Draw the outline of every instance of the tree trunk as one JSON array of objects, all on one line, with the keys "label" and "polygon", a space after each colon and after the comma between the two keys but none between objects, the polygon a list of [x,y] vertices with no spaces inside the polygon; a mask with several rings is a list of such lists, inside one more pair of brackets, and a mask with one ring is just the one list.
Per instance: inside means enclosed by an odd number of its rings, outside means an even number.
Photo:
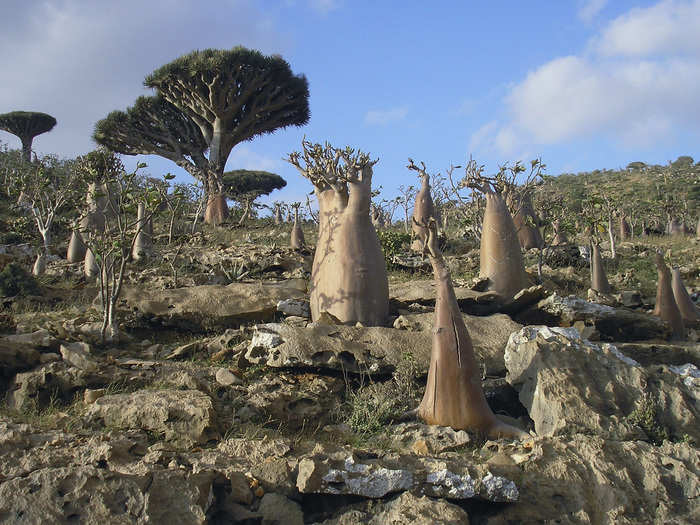
[{"label": "tree trunk", "polygon": [[486,201],[481,238],[480,255],[480,276],[489,278],[489,289],[498,293],[503,301],[509,301],[522,289],[527,287],[528,281],[519,242],[511,215],[502,196],[489,191],[486,195]]},{"label": "tree trunk", "polygon": [[416,236],[416,240],[411,247],[414,251],[422,252],[428,236],[427,227],[428,219],[437,217],[434,204],[431,194],[431,190],[428,175],[423,175],[421,188],[416,195],[411,225],[411,229]]},{"label": "tree trunk", "polygon": [[22,144],[22,157],[25,162],[31,163],[31,157],[32,149],[33,137],[20,137]]},{"label": "tree trunk", "polygon": [[149,254],[151,246],[151,236],[149,229],[148,219],[146,217],[146,209],[144,203],[139,203],[138,206],[137,227],[138,231],[134,243],[132,250],[132,258],[136,261],[146,258]]},{"label": "tree trunk", "polygon": [[611,253],[611,258],[616,260],[616,251],[615,238],[613,230],[613,218],[612,214],[609,214],[608,219],[608,231],[610,243]]},{"label": "tree trunk", "polygon": [[79,231],[73,230],[69,243],[67,253],[67,258],[68,262],[72,263],[76,263],[84,260],[87,248]]},{"label": "tree trunk", "polygon": [[526,251],[534,248],[538,248],[542,247],[544,243],[540,232],[537,226],[538,220],[530,202],[528,198],[522,198],[519,208],[513,219],[514,224],[517,234],[519,243],[522,249]]},{"label": "tree trunk", "polygon": [[610,294],[612,290],[606,276],[600,251],[598,244],[594,243],[592,245],[591,262],[591,288],[595,291],[602,294]]},{"label": "tree trunk", "polygon": [[228,216],[228,208],[225,196],[220,193],[215,194],[210,194],[208,198],[204,219],[205,224],[218,225],[224,222]]},{"label": "tree trunk", "polygon": [[672,280],[671,273],[665,263],[660,253],[655,254],[655,263],[657,267],[657,273],[658,277],[656,301],[655,307],[652,313],[670,324],[672,334],[671,339],[681,339],[685,338],[685,328],[680,311],[676,303],[672,287]]},{"label": "tree trunk", "polygon": [[419,416],[429,425],[449,426],[457,430],[461,429],[482,432],[491,438],[508,437],[530,437],[526,433],[497,419],[487,402],[481,386],[480,367],[476,360],[472,343],[457,302],[449,272],[437,245],[437,230],[433,224],[429,241],[429,253],[437,289],[431,356],[425,392],[417,411]]},{"label": "tree trunk", "polygon": [[298,208],[296,208],[294,215],[294,221],[290,239],[290,245],[292,249],[297,250],[301,250],[304,248],[305,242],[303,231],[299,223],[298,212]]},{"label": "tree trunk", "polygon": [[40,276],[44,274],[46,270],[46,257],[45,253],[38,253],[34,264],[32,272],[34,276]]},{"label": "tree trunk", "polygon": [[249,215],[251,206],[251,202],[250,198],[245,200],[245,205],[244,210],[238,222],[238,225],[241,226],[244,224]]},{"label": "tree trunk", "polygon": [[694,324],[700,321],[700,311],[697,306],[693,303],[681,278],[679,268],[673,268],[672,273],[672,289],[675,302],[680,312],[682,318],[685,323]]},{"label": "tree trunk", "polygon": [[313,321],[317,321],[323,312],[328,312],[344,323],[352,324],[359,322],[366,326],[383,325],[388,318],[388,283],[385,260],[380,243],[369,216],[371,174],[366,181],[349,183],[349,193],[328,188],[324,189],[315,188],[319,204],[319,235],[312,268],[310,302]]}]

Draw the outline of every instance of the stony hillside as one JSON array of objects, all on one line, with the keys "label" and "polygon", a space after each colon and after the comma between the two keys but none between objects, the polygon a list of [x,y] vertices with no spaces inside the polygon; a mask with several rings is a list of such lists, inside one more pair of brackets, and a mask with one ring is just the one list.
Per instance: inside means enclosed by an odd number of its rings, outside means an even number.
[{"label": "stony hillside", "polygon": [[[700,288],[700,243],[689,236],[634,239],[620,244],[616,262],[602,249],[614,294],[609,305],[586,301],[590,269],[575,244],[553,249],[544,262],[542,285],[536,284],[536,252],[526,254],[533,286],[503,308],[477,279],[479,250],[455,249],[447,258],[454,278],[456,295],[483,369],[483,385],[493,411],[532,434],[527,441],[494,440],[444,427],[430,427],[404,416],[422,397],[430,353],[435,287],[423,261],[398,256],[390,272],[391,323],[383,328],[310,323],[307,287],[312,255],[287,249],[290,226],[259,221],[246,229],[206,229],[178,251],[158,239],[155,260],[132,265],[119,303],[121,344],[100,344],[96,284],[85,280],[81,265],[65,262],[66,240],[56,246],[45,276],[36,281],[18,271],[9,278],[9,267],[31,268],[34,250],[19,239],[0,245],[0,271],[18,287],[0,300],[0,386],[4,400],[0,415],[0,523],[322,523],[326,524],[445,523],[499,524],[514,523],[697,523],[700,519],[700,351],[698,327],[689,327],[684,341],[669,341],[669,327],[652,313],[656,277],[651,258],[655,249],[670,250],[691,294]],[[307,241],[315,238],[312,226],[305,225]]]}]

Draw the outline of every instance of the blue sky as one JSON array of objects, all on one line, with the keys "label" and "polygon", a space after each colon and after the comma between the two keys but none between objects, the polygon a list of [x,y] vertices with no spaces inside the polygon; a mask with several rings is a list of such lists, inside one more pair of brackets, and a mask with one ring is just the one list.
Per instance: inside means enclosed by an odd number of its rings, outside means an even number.
[{"label": "blue sky", "polygon": [[[22,109],[48,112],[58,118],[57,128],[34,141],[37,152],[73,156],[93,149],[90,137],[95,122],[114,109],[124,109],[147,90],[142,85],[143,78],[158,66],[194,49],[245,46],[283,55],[295,72],[306,74],[310,84],[311,122],[303,128],[291,128],[236,146],[227,168],[266,169],[280,174],[289,182],[284,191],[272,193],[271,200],[297,200],[313,189],[282,157],[300,146],[301,138],[359,147],[381,158],[375,169],[375,181],[390,198],[400,184],[415,184],[415,175],[405,169],[407,157],[425,161],[431,173],[445,169],[450,163],[463,164],[470,154],[490,171],[502,163],[541,157],[551,174],[625,166],[630,160],[661,164],[685,154],[699,159],[700,111],[700,0],[630,1],[583,0],[557,1],[443,1],[430,6],[418,1],[285,0],[200,2],[192,0],[111,1],[93,0],[4,0],[0,12],[0,39],[5,71],[0,88],[0,112]],[[153,176],[167,171],[182,174],[171,162],[151,157],[145,159]],[[0,131],[0,140],[16,147],[20,143],[12,136]],[[126,157],[131,166],[137,159]]]}]

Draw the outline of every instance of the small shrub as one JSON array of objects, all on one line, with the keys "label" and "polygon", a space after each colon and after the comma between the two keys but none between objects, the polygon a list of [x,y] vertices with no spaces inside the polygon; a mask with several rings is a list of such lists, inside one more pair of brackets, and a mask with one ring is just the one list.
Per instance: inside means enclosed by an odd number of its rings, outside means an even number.
[{"label": "small shrub", "polygon": [[16,296],[37,295],[39,292],[39,287],[36,280],[23,266],[16,262],[10,262],[0,273],[0,296]]},{"label": "small shrub", "polygon": [[411,235],[408,233],[386,229],[377,231],[384,255],[389,269],[393,268],[393,257],[406,250],[411,240]]},{"label": "small shrub", "polygon": [[664,440],[668,440],[669,436],[668,432],[659,422],[657,416],[657,408],[656,404],[649,394],[645,394],[635,409],[629,414],[628,419],[630,423],[639,427],[646,433],[652,443],[658,446],[662,444]]}]

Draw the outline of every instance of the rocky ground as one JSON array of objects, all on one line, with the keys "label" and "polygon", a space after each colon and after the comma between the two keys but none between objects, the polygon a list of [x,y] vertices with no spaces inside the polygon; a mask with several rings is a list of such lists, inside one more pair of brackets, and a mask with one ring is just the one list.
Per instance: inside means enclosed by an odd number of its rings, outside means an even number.
[{"label": "rocky ground", "polygon": [[[556,250],[545,262],[542,284],[526,289],[507,306],[498,305],[477,278],[478,250],[449,256],[459,302],[483,368],[484,387],[494,412],[532,432],[528,441],[488,440],[481,436],[401,418],[420,399],[429,361],[434,293],[431,277],[414,258],[398,257],[391,279],[392,326],[368,328],[309,322],[307,285],[311,256],[286,250],[287,234],[281,228],[250,233],[233,243],[199,239],[174,259],[174,251],[159,250],[158,263],[131,269],[120,304],[121,344],[101,345],[98,334],[100,313],[92,306],[97,289],[82,277],[80,267],[55,258],[37,296],[2,298],[0,317],[0,386],[5,403],[0,411],[0,523],[262,523],[271,524],[504,523],[700,523],[700,348],[697,328],[690,327],[687,340],[668,342],[669,327],[652,315],[655,282],[650,241],[622,243],[620,261],[609,263],[609,278],[620,294],[587,302],[588,267],[575,246]],[[700,243],[687,237],[683,242],[656,240],[656,246],[670,247],[690,290],[700,286]],[[32,261],[18,246],[0,247],[5,260]]]}]

